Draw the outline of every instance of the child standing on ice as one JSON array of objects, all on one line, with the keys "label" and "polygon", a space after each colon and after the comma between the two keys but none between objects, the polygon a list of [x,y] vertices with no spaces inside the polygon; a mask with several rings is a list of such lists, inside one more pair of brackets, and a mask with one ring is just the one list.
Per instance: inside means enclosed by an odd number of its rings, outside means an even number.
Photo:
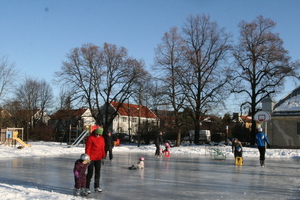
[{"label": "child standing on ice", "polygon": [[144,169],[144,165],[145,167],[144,162],[144,157],[140,157],[139,160],[139,162],[137,164],[133,165],[130,167],[128,168],[131,169]]},{"label": "child standing on ice", "polygon": [[240,141],[236,138],[235,137],[232,143],[232,151],[234,154],[235,158],[238,157],[242,157],[242,145]]},{"label": "child standing on ice", "polygon": [[80,157],[80,159],[76,160],[73,171],[74,173],[75,184],[74,193],[75,196],[79,196],[79,195],[83,196],[87,196],[88,194],[85,188],[86,188],[86,175],[85,173],[88,167],[90,161],[90,157],[86,154],[82,154]]}]

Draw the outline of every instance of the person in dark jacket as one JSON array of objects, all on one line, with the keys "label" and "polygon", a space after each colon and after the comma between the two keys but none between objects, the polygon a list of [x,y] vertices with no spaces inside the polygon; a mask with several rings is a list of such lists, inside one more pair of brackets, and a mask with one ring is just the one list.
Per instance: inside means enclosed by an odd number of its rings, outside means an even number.
[{"label": "person in dark jacket", "polygon": [[83,196],[87,196],[86,185],[86,175],[85,173],[88,167],[90,161],[90,157],[86,154],[82,154],[80,157],[80,159],[76,160],[73,171],[74,175],[75,185],[74,191],[74,195],[77,196],[81,195]]},{"label": "person in dark jacket", "polygon": [[105,137],[105,141],[106,155],[108,151],[110,161],[114,160],[113,159],[113,155],[112,150],[114,146],[114,143],[111,131],[109,130],[106,135]]},{"label": "person in dark jacket", "polygon": [[86,142],[85,153],[89,155],[91,160],[91,162],[88,168],[88,172],[86,178],[86,185],[87,193],[91,193],[90,188],[90,184],[95,168],[94,184],[94,188],[95,192],[102,192],[102,190],[100,187],[100,180],[101,160],[104,158],[106,158],[105,143],[104,137],[102,136],[103,132],[103,129],[100,125],[98,128],[93,131],[91,135],[87,138]]},{"label": "person in dark jacket", "polygon": [[235,159],[237,157],[242,157],[242,145],[240,141],[236,138],[235,137],[232,143],[232,151],[234,154]]},{"label": "person in dark jacket", "polygon": [[160,145],[164,144],[163,143],[162,132],[158,132],[160,133],[156,136],[155,140],[155,144],[156,148],[155,156],[160,156]]}]

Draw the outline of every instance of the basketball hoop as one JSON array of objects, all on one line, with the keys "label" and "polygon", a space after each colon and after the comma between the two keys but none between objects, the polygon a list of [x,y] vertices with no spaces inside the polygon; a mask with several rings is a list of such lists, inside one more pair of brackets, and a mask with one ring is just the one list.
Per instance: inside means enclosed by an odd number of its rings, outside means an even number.
[{"label": "basketball hoop", "polygon": [[254,120],[261,122],[268,121],[272,118],[271,117],[270,113],[269,113],[266,111],[261,111],[257,112],[254,116]]}]

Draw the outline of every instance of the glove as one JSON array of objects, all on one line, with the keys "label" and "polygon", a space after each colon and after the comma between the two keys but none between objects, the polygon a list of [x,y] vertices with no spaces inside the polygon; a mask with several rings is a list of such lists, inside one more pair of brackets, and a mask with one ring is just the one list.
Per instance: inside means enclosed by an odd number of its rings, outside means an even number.
[{"label": "glove", "polygon": [[74,173],[75,178],[78,179],[79,179],[79,174],[76,170]]},{"label": "glove", "polygon": [[103,158],[101,162],[103,166],[105,163],[104,159]]},{"label": "glove", "polygon": [[271,148],[270,144],[267,144],[267,148]]}]

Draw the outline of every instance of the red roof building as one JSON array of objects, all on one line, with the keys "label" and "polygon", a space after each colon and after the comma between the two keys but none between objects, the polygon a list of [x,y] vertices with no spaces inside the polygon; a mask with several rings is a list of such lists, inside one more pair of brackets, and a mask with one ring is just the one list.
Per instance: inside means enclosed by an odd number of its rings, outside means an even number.
[{"label": "red roof building", "polygon": [[140,125],[147,125],[148,127],[159,126],[159,120],[157,116],[146,106],[132,104],[124,103],[120,104],[119,102],[112,102],[111,101],[110,106],[114,111],[117,111],[117,115],[113,121],[113,122],[110,128],[114,133],[129,133],[133,135],[137,134],[139,121],[140,121]]},{"label": "red roof building", "polygon": [[[124,103],[119,107],[118,111],[119,115],[123,116],[127,116],[129,115],[133,117],[136,117],[141,116],[139,117],[146,118],[152,118],[156,119],[157,118],[156,116],[148,107],[144,106],[141,105],[141,106],[133,104]],[[117,102],[111,102],[111,106],[115,109],[117,110],[119,103]],[[140,107],[141,109],[140,115],[139,115],[139,111]]]},{"label": "red roof building", "polygon": [[68,130],[70,125],[73,127],[80,126],[78,127],[82,128],[87,125],[93,125],[95,124],[95,120],[92,116],[90,109],[82,108],[78,109],[70,110],[60,110],[51,116],[51,120],[49,121],[49,125],[51,125],[55,130],[60,131],[64,131]]}]

